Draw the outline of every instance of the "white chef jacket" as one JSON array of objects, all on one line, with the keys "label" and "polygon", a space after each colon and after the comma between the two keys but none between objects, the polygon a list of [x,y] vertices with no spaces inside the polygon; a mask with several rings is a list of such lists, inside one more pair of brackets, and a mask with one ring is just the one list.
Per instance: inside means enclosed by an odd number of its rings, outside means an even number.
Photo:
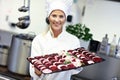
[{"label": "white chef jacket", "polygon": [[[63,50],[75,49],[76,48],[80,47],[80,43],[79,39],[75,36],[74,36],[69,33],[65,31],[62,32],[57,38],[53,38],[50,31],[49,31],[44,35],[40,34],[35,37],[32,43],[31,52],[31,57],[43,55],[48,54],[54,53],[58,53]],[[42,74],[41,76],[37,76],[34,71],[34,67],[33,69],[31,63],[30,66],[30,74],[32,78],[33,76],[33,80],[70,80],[72,74],[76,74],[80,72],[81,70],[82,72],[82,68],[69,70],[60,72],[58,72],[50,74]]]}]

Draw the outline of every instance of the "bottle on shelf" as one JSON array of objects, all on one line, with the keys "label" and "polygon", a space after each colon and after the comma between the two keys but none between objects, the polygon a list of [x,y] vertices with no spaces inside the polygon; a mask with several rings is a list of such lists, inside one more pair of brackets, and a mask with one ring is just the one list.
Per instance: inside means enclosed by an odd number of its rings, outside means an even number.
[{"label": "bottle on shelf", "polygon": [[115,56],[117,51],[116,48],[117,43],[116,42],[116,35],[115,33],[112,41],[110,44],[110,50],[109,55],[111,56]]},{"label": "bottle on shelf", "polygon": [[105,37],[104,36],[100,45],[99,52],[105,54],[107,54],[108,42],[108,34],[106,34]]},{"label": "bottle on shelf", "polygon": [[120,58],[120,38],[119,38],[117,46],[117,52],[116,57],[119,58]]}]

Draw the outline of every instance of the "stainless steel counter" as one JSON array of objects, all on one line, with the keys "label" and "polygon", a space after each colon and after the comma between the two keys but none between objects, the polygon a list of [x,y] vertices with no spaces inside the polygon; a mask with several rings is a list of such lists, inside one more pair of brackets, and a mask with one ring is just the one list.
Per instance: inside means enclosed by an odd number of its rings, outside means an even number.
[{"label": "stainless steel counter", "polygon": [[73,76],[74,79],[72,80],[80,80],[82,77],[82,80],[120,80],[120,59],[119,59],[105,55],[101,54],[97,54],[106,60],[104,61],[103,62],[88,66],[84,67],[83,71],[78,74]]}]

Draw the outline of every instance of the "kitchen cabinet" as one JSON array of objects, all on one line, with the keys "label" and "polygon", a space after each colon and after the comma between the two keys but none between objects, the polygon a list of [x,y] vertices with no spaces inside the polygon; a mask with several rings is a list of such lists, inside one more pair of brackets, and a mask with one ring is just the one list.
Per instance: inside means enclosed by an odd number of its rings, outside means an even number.
[{"label": "kitchen cabinet", "polygon": [[72,76],[73,79],[71,80],[120,80],[120,59],[113,57],[112,57],[102,54],[98,53],[100,54],[96,54],[98,55],[105,59],[105,61],[92,65],[84,67],[83,71],[78,74]]},{"label": "kitchen cabinet", "polygon": [[8,66],[1,66],[0,64],[0,80],[30,80],[30,75],[22,75],[15,73],[9,71],[7,67]]}]

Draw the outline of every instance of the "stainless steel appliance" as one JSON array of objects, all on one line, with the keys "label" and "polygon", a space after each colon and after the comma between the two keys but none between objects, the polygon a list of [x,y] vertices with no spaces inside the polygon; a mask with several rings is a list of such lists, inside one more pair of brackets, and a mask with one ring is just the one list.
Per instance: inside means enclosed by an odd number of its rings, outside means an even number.
[{"label": "stainless steel appliance", "polygon": [[8,51],[9,47],[5,45],[0,45],[0,65],[4,66],[8,66],[7,65]]},{"label": "stainless steel appliance", "polygon": [[31,44],[32,41],[34,37],[30,35],[26,34],[20,34],[16,35],[13,35],[11,45],[10,51],[8,52],[10,52],[8,58],[8,70],[12,72],[24,75],[28,75],[29,73],[29,64],[27,60],[27,56],[28,58],[30,56]]}]

